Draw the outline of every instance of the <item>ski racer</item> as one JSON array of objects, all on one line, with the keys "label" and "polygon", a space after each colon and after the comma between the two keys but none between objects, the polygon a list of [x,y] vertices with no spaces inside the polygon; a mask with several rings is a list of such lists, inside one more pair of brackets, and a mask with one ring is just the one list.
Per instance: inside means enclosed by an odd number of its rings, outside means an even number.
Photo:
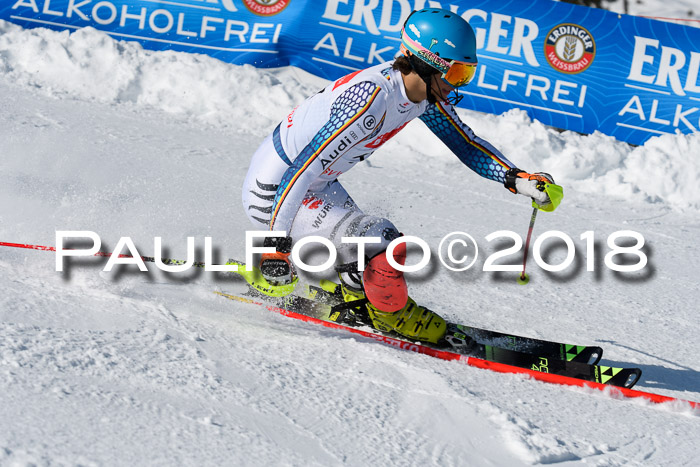
[{"label": "ski racer", "polygon": [[[415,118],[421,119],[454,153],[467,167],[482,176],[502,184],[511,192],[529,197],[540,207],[552,203],[543,188],[545,183],[553,183],[551,176],[543,173],[530,174],[519,169],[490,144],[477,136],[458,117],[454,107],[460,99],[457,89],[467,85],[474,77],[477,65],[475,34],[467,21],[448,10],[430,8],[412,12],[401,31],[401,55],[395,60],[352,73],[335,81],[294,109],[263,142],[253,156],[242,190],[244,210],[256,228],[285,232],[285,237],[266,237],[263,246],[275,248],[275,253],[263,253],[260,266],[263,277],[272,285],[288,284],[295,280],[294,268],[289,258],[293,242],[310,235],[321,236],[330,240],[341,255],[350,245],[341,242],[341,237],[380,237],[380,243],[365,244],[368,261],[362,273],[355,262],[339,266],[340,290],[346,302],[353,302],[376,329],[439,345],[447,338],[445,321],[435,313],[418,305],[409,297],[404,274],[389,264],[385,251],[390,242],[401,235],[391,220],[366,214],[356,204],[337,177],[363,161]],[[402,265],[405,258],[405,243],[394,249],[394,260]]]}]

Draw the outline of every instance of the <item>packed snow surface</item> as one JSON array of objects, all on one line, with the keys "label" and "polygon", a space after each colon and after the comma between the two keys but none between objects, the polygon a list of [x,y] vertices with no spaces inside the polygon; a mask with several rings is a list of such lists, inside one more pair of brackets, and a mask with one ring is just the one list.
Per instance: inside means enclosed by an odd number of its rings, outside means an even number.
[{"label": "packed snow surface", "polygon": [[[72,259],[63,273],[56,272],[53,253],[0,247],[0,465],[84,464],[397,465],[697,465],[700,418],[688,406],[617,399],[600,392],[549,385],[516,376],[498,374],[401,351],[356,337],[284,318],[256,306],[226,300],[212,293],[241,285],[238,279],[210,272],[167,273],[127,266],[104,272],[105,258]],[[524,237],[531,212],[528,201],[469,171],[419,122],[414,122],[366,162],[340,179],[364,211],[390,218],[405,233],[422,237],[434,251],[447,233],[463,230],[476,238],[482,253],[474,269],[451,273],[435,259],[428,270],[408,275],[412,297],[451,320],[536,337],[603,346],[606,364],[638,366],[645,372],[636,389],[700,401],[700,321],[697,314],[700,223],[700,134],[664,136],[634,148],[601,134],[587,136],[551,130],[516,110],[500,116],[461,111],[463,120],[525,170],[550,172],[566,191],[558,211],[538,215],[534,236],[557,229],[573,239],[576,261],[563,272],[547,272],[529,261],[530,285],[517,286],[514,273],[483,272],[484,257],[511,245],[507,240],[487,242],[487,234],[508,229]],[[240,203],[240,190],[253,150],[294,106],[325,83],[294,68],[267,70],[228,65],[205,56],[149,51],[90,29],[61,33],[0,22],[0,241],[53,246],[57,230],[88,230],[100,235],[103,251],[111,251],[121,237],[130,236],[142,255],[154,255],[153,237],[162,236],[165,257],[186,258],[186,237],[194,236],[201,256],[204,236],[212,237],[218,258],[243,257],[245,231],[250,229]],[[604,262],[611,233],[631,230],[643,235],[648,264],[639,272],[615,273]],[[553,265],[567,256],[563,241],[547,241],[541,254]],[[594,249],[580,237],[593,231]],[[635,264],[639,258],[626,254],[624,264]],[[519,263],[515,253],[501,262]]]},{"label": "packed snow surface", "polygon": [[697,0],[675,0],[671,1],[655,0],[602,0],[602,4],[604,8],[619,13],[626,13],[632,15],[655,18],[662,18],[665,20],[694,27],[700,27],[700,5],[698,5]]}]

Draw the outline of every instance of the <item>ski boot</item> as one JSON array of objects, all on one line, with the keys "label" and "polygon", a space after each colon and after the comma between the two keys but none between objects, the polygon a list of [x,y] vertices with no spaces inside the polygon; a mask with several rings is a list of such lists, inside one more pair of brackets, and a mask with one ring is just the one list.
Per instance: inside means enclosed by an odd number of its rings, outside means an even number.
[{"label": "ski boot", "polygon": [[432,311],[424,307],[417,305],[413,299],[409,297],[406,305],[400,310],[393,312],[385,312],[378,309],[369,302],[366,304],[368,314],[374,327],[383,332],[395,332],[404,337],[434,344],[438,344],[444,337],[446,333],[446,323],[444,319]]},{"label": "ski boot", "polygon": [[348,324],[352,326],[371,325],[371,321],[367,313],[365,305],[368,303],[362,288],[362,282],[358,270],[357,262],[354,262],[336,267],[340,284],[330,281],[325,280],[321,281],[321,287],[326,291],[334,295],[336,300],[341,303],[333,306],[330,318],[331,321]]},{"label": "ski boot", "polygon": [[263,253],[261,257],[260,270],[263,277],[271,286],[280,286],[290,284],[296,279],[296,274],[293,266],[289,258],[292,247],[292,237],[265,237],[263,247],[273,247],[277,250],[273,253]]},{"label": "ski boot", "polygon": [[337,267],[340,281],[333,292],[342,297],[344,303],[334,306],[331,319],[337,322],[343,322],[353,325],[368,325],[382,332],[396,333],[404,337],[434,344],[438,344],[445,335],[447,326],[445,321],[439,315],[424,307],[418,306],[414,300],[408,297],[405,305],[396,311],[383,311],[369,301],[365,293],[362,280],[356,262]]}]

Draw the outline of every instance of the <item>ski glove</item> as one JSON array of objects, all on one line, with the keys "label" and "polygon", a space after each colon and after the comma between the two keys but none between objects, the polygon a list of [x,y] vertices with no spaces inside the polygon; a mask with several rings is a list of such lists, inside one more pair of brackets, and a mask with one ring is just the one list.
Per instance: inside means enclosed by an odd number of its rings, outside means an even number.
[{"label": "ski glove", "polygon": [[539,206],[544,206],[552,203],[545,190],[545,183],[555,184],[551,175],[544,173],[540,173],[530,174],[521,170],[516,168],[512,168],[506,172],[504,186],[513,193],[520,194],[531,197]]}]

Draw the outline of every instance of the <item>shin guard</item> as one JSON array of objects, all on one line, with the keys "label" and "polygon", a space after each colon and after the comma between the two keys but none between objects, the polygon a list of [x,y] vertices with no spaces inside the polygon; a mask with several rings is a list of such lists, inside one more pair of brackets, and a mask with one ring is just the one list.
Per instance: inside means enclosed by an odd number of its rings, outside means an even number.
[{"label": "shin guard", "polygon": [[[378,309],[384,312],[395,312],[402,309],[406,304],[408,300],[407,286],[403,272],[396,269],[388,263],[386,256],[386,251],[383,252],[373,257],[368,263],[363,275],[363,283],[366,296],[370,303]],[[394,260],[401,265],[405,264],[406,254],[406,244],[402,243],[394,249]]]}]

